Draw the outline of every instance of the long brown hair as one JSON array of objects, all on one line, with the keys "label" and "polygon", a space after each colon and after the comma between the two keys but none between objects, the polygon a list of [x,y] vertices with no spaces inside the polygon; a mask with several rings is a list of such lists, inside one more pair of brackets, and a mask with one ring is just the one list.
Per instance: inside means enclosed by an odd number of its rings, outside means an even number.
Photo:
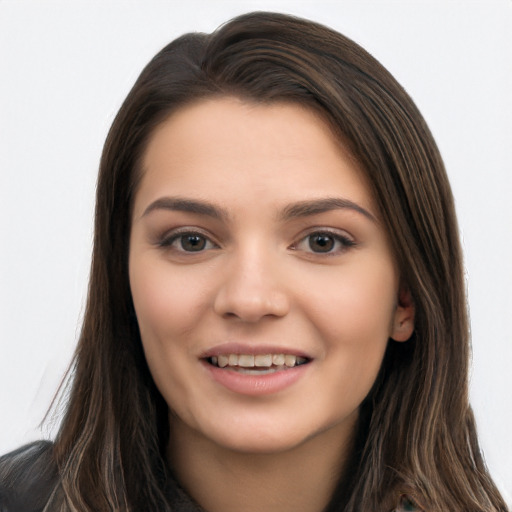
[{"label": "long brown hair", "polygon": [[365,170],[403,278],[413,297],[416,310],[416,330],[407,344],[390,341],[378,379],[361,408],[355,448],[328,511],[385,511],[395,507],[401,492],[411,493],[428,511],[495,511],[507,509],[489,476],[478,447],[473,415],[468,402],[469,335],[461,250],[451,191],[438,149],[418,109],[394,78],[366,51],[339,33],[312,22],[278,14],[254,13],[238,17],[210,35],[188,34],[170,43],[146,66],[123,104],[111,128],[104,147],[98,180],[93,257],[85,318],[75,356],[66,413],[55,443],[54,452],[61,478],[48,509],[104,511],[111,510],[171,510],[164,493],[168,474],[164,455],[169,435],[167,406],[153,382],[144,358],[129,286],[127,264],[131,209],[141,171],[140,160],[156,126],[181,106],[205,97],[233,95],[256,102],[292,101],[319,111]]}]

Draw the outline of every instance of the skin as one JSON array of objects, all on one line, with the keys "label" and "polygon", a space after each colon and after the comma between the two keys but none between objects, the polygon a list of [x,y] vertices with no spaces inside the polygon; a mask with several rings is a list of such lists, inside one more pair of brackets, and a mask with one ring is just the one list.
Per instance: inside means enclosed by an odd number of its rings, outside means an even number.
[{"label": "skin", "polygon": [[[129,261],[130,284],[146,357],[155,382],[170,407],[171,421],[170,463],[183,486],[207,511],[322,510],[328,501],[352,441],[359,406],[376,379],[389,338],[406,342],[414,327],[414,310],[407,294],[400,286],[400,278],[386,235],[362,171],[318,115],[297,105],[278,103],[264,106],[229,97],[204,100],[182,108],[159,126],[151,138],[143,160],[143,175],[134,202]],[[236,393],[213,380],[203,354],[225,343],[236,343],[249,350],[264,344],[307,355],[309,363],[300,369],[300,378],[278,392],[263,394]],[[295,206],[328,198],[338,200],[338,205],[312,212]],[[222,213],[215,217],[205,208],[187,211],[171,197],[216,207]],[[182,232],[193,233],[200,249],[192,252]],[[314,235],[320,233],[329,250],[324,252]]]}]

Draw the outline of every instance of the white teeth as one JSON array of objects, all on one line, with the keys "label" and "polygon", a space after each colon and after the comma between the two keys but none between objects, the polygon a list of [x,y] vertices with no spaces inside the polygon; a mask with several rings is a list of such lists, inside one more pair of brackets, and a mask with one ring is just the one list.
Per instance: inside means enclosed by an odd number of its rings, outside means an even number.
[{"label": "white teeth", "polygon": [[[257,368],[262,369],[266,368],[271,369],[272,367],[276,368],[291,368],[307,362],[307,358],[289,354],[261,354],[257,355],[245,354],[222,354],[224,355],[213,356],[209,359],[212,364],[221,368],[230,367],[235,367],[239,369],[248,368],[246,369]],[[264,370],[255,370],[256,373],[260,373]]]},{"label": "white teeth", "polygon": [[253,355],[239,355],[238,358],[238,366],[247,367],[254,367],[255,365],[255,356]]},{"label": "white teeth", "polygon": [[260,367],[268,367],[272,366],[272,359],[273,361],[272,355],[268,354],[266,355],[256,355],[254,359],[255,359],[255,366]]},{"label": "white teeth", "polygon": [[285,361],[285,365],[288,367],[292,367],[295,366],[297,360],[296,356],[287,354],[284,357]]},{"label": "white teeth", "polygon": [[285,358],[284,354],[276,354],[272,356],[272,361],[274,365],[283,366],[285,363]]}]

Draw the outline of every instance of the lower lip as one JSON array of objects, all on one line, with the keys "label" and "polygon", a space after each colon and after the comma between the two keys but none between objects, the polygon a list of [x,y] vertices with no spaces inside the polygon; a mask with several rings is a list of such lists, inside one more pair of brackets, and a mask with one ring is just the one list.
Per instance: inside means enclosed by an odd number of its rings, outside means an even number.
[{"label": "lower lip", "polygon": [[305,375],[311,363],[301,365],[267,374],[259,375],[250,375],[237,372],[229,369],[216,367],[205,361],[203,363],[209,373],[214,380],[229,390],[235,393],[254,396],[274,394],[289,388]]}]

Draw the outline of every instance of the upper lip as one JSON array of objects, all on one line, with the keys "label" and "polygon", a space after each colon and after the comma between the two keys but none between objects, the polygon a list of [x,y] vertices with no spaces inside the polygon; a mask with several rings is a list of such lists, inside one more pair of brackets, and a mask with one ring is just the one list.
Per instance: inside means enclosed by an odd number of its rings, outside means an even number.
[{"label": "upper lip", "polygon": [[307,359],[312,359],[311,355],[304,351],[296,348],[265,344],[250,344],[229,342],[217,345],[203,352],[200,357],[205,359],[215,356],[230,354],[258,355],[273,354],[288,354],[306,358]]}]

